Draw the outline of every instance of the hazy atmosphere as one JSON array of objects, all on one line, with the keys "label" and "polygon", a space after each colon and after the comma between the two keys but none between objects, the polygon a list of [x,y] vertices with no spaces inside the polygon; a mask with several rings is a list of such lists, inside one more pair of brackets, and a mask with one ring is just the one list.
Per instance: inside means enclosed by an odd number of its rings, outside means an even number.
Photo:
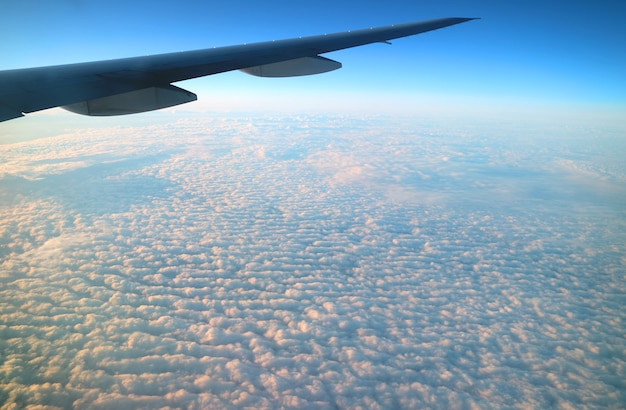
[{"label": "hazy atmosphere", "polygon": [[589,9],[582,1],[549,6],[534,2],[410,2],[372,3],[324,2],[313,5],[274,2],[268,7],[246,2],[221,5],[126,2],[105,8],[81,1],[60,2],[55,7],[27,1],[8,6],[0,16],[0,34],[15,41],[0,42],[0,69],[105,59],[292,37],[447,16],[482,17],[476,21],[396,41],[332,53],[345,67],[325,75],[278,80],[255,78],[236,72],[185,82],[184,87],[198,93],[199,102],[135,116],[87,118],[55,109],[0,123],[0,409],[279,408],[317,409],[514,408],[623,408],[626,401],[626,114],[624,2],[605,2],[603,9]]}]

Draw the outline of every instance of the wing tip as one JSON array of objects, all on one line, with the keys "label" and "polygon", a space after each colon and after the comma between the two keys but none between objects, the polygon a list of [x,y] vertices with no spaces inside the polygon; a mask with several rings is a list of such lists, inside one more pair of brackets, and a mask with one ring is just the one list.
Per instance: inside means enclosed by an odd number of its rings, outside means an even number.
[{"label": "wing tip", "polygon": [[479,20],[482,18],[478,17],[453,17],[448,19],[453,20],[454,20],[459,23],[461,23],[474,20]]}]

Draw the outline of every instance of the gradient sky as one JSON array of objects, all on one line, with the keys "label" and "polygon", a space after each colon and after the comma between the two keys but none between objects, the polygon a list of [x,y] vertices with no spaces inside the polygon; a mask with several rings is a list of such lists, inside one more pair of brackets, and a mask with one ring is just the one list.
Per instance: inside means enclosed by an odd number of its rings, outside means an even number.
[{"label": "gradient sky", "polygon": [[549,113],[571,119],[585,116],[617,122],[626,112],[626,58],[623,47],[626,42],[626,3],[620,0],[597,3],[582,1],[553,2],[531,1],[418,1],[360,2],[323,0],[312,3],[281,1],[188,2],[183,7],[179,2],[127,1],[92,2],[77,0],[44,3],[28,1],[4,3],[0,17],[0,68],[10,69],[179,51],[309,35],[441,17],[480,17],[480,20],[407,39],[395,40],[392,47],[377,44],[327,55],[344,63],[344,69],[321,76],[276,80],[254,78],[235,72],[179,84],[198,94],[200,102],[184,107],[215,110],[248,110],[257,107],[302,110],[345,109],[377,111],[403,110],[428,114],[468,112],[473,115],[522,117]]}]

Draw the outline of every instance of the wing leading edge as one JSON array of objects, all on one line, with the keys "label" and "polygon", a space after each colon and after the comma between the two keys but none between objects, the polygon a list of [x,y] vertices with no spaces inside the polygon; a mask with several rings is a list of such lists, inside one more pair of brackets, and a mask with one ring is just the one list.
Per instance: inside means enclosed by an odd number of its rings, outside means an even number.
[{"label": "wing leading edge", "polygon": [[267,77],[278,77],[315,74],[333,70],[341,67],[341,63],[319,56],[325,53],[414,35],[462,23],[474,19],[470,18],[444,18],[432,20],[301,38],[131,58],[45,67],[0,71],[0,121],[21,117],[23,114],[60,106],[74,112],[89,115],[119,115],[159,109],[196,100],[195,94],[171,85],[175,82],[235,70],[240,70],[249,74]]}]

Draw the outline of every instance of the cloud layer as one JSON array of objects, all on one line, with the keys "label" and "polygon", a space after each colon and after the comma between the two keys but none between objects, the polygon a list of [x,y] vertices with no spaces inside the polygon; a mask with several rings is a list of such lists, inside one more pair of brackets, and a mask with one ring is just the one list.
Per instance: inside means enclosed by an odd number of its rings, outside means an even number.
[{"label": "cloud layer", "polygon": [[625,282],[626,227],[624,169],[602,166],[613,158],[606,145],[548,135],[511,134],[509,130],[460,130],[448,135],[419,122],[317,117],[287,118],[235,118],[199,118],[159,127],[97,129],[0,147],[2,193],[0,197],[0,401],[6,409],[39,405],[82,408],[385,408],[618,407],[626,401]]}]

